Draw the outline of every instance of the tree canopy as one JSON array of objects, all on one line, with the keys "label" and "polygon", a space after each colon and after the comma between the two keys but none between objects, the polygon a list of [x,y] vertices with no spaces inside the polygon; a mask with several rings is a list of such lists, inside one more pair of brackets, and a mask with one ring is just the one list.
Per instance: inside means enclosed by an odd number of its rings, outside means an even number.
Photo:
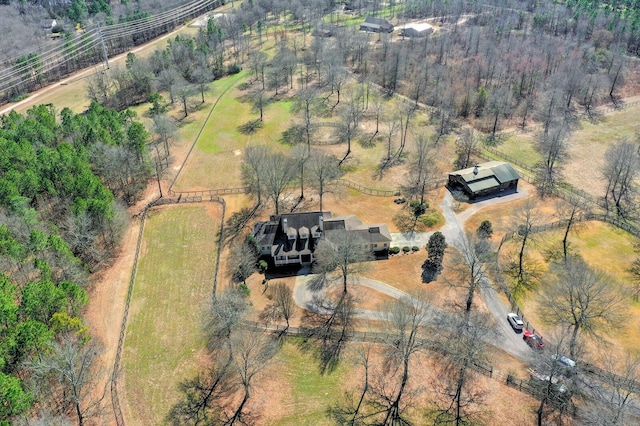
[{"label": "tree canopy", "polygon": [[[31,372],[27,366],[32,359],[47,357],[61,337],[71,335],[81,347],[91,339],[79,316],[88,299],[85,289],[88,272],[99,268],[110,256],[120,237],[122,216],[118,201],[133,202],[148,180],[146,143],[148,138],[147,132],[130,111],[115,112],[93,102],[85,114],[75,114],[66,108],[58,115],[52,106],[38,105],[23,114],[12,112],[0,119],[0,262],[2,273],[0,277],[0,384],[2,401],[8,401],[0,409],[0,423],[28,410],[34,402],[47,406],[42,396],[53,392],[34,392],[29,387]],[[130,159],[127,175],[123,175],[122,162],[107,164],[101,162],[103,154],[110,150]]]}]

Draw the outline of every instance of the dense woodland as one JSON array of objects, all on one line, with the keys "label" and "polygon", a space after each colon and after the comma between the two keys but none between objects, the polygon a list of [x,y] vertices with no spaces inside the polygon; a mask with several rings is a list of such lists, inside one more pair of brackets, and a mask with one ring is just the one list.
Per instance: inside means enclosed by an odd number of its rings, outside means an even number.
[{"label": "dense woodland", "polygon": [[99,353],[99,343],[92,338],[79,314],[87,301],[86,287],[89,274],[108,262],[128,221],[123,207],[134,202],[150,176],[146,144],[149,134],[129,111],[114,112],[94,103],[85,114],[75,114],[66,108],[59,112],[52,106],[36,106],[23,115],[13,112],[2,117],[0,128],[0,258],[2,273],[0,277],[0,398],[0,419],[5,420],[29,410],[36,402],[46,423],[52,421],[49,416],[75,416],[79,421],[96,413],[97,406],[87,401],[91,386],[97,378],[88,374],[92,359]]}]

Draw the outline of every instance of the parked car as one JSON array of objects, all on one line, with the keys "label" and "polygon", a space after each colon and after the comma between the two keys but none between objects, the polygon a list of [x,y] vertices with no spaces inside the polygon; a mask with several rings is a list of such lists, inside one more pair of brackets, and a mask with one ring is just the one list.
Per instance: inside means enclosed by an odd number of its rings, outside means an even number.
[{"label": "parked car", "polygon": [[523,321],[517,314],[513,313],[509,313],[508,315],[507,313],[507,319],[511,326],[515,331],[519,331],[523,330],[524,326],[524,322]]},{"label": "parked car", "polygon": [[553,354],[551,359],[555,361],[561,367],[562,375],[569,376],[577,373],[577,365],[575,361],[565,356],[561,356],[557,354]]},{"label": "parked car", "polygon": [[527,344],[531,347],[535,349],[542,349],[545,347],[545,343],[543,341],[542,337],[535,333],[530,331],[525,331],[523,337],[523,338]]},{"label": "parked car", "polygon": [[543,374],[533,369],[529,369],[530,376],[532,381],[540,383],[549,382],[553,385],[552,388],[556,391],[562,394],[568,392],[568,388],[556,377],[551,377],[548,375]]}]

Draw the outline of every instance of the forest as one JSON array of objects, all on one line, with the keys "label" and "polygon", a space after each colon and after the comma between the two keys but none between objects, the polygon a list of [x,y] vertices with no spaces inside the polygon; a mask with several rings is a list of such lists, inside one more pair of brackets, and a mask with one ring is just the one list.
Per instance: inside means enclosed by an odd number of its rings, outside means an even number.
[{"label": "forest", "polygon": [[80,315],[87,302],[86,288],[89,274],[105,266],[120,243],[120,237],[128,222],[125,207],[135,201],[151,175],[146,148],[148,132],[128,111],[118,112],[93,104],[85,114],[76,114],[65,108],[59,112],[51,105],[34,107],[24,115],[13,112],[2,117],[0,129],[0,260],[1,264],[0,349],[0,418],[5,420],[29,410],[36,402],[42,411],[63,415],[77,412],[80,418],[89,407],[79,407],[79,395],[87,392],[93,379],[87,373],[91,359],[98,354],[100,343],[92,338]]}]

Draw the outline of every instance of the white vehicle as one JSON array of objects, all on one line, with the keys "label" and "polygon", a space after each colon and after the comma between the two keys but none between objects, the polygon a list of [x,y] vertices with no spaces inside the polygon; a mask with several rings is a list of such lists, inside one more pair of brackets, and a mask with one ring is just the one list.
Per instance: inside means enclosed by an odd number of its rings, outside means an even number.
[{"label": "white vehicle", "polygon": [[508,321],[513,329],[516,331],[521,331],[524,327],[524,323],[520,317],[517,314],[513,313],[508,313],[507,316]]},{"label": "white vehicle", "polygon": [[565,356],[561,356],[557,354],[553,354],[552,359],[562,368],[564,375],[571,375],[577,373],[577,365],[575,361]]}]

